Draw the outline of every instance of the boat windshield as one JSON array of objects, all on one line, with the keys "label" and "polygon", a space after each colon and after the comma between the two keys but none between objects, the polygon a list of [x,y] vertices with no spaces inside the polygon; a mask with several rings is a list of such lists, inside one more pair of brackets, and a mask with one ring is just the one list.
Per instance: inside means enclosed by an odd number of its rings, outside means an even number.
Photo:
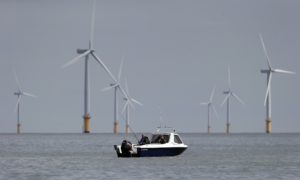
[{"label": "boat windshield", "polygon": [[152,136],[151,143],[158,143],[163,144],[169,142],[170,135],[168,134],[155,134]]},{"label": "boat windshield", "polygon": [[182,144],[182,141],[178,135],[174,135],[174,142],[178,144]]}]

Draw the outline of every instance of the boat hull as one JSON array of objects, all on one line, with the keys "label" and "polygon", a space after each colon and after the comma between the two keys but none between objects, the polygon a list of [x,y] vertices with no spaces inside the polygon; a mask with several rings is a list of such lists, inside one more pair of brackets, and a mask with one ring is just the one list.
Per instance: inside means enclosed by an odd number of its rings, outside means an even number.
[{"label": "boat hull", "polygon": [[153,157],[170,156],[175,156],[179,155],[184,152],[187,148],[185,147],[165,147],[163,148],[137,148],[137,153],[138,157]]},{"label": "boat hull", "polygon": [[187,148],[188,147],[158,147],[154,148],[144,147],[137,147],[135,152],[132,151],[128,153],[122,153],[120,149],[120,146],[114,145],[114,148],[119,158],[120,157],[156,157],[171,156],[175,156],[179,155],[184,152]]}]

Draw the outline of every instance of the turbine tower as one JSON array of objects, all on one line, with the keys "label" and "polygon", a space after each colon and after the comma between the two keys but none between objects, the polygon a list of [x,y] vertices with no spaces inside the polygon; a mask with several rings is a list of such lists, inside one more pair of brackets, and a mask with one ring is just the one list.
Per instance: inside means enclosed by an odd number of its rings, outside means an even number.
[{"label": "turbine tower", "polygon": [[125,104],[122,112],[124,113],[126,110],[126,115],[125,113],[126,119],[126,125],[125,130],[126,136],[129,132],[129,128],[130,128],[129,122],[130,124],[129,119],[129,114],[130,110],[129,107],[130,105],[133,109],[134,107],[134,106],[132,102],[133,102],[141,106],[143,106],[143,104],[130,96],[129,94],[129,90],[127,82],[127,79],[125,79],[125,86],[127,97],[124,97]]},{"label": "turbine tower", "polygon": [[121,79],[122,69],[123,67],[124,57],[122,57],[120,66],[118,76],[118,81],[114,83],[111,83],[109,87],[104,88],[103,91],[107,91],[113,88],[114,88],[114,119],[113,132],[114,134],[118,134],[119,133],[119,129],[118,114],[118,109],[117,92],[119,88],[119,90],[121,89],[120,85]]},{"label": "turbine tower", "polygon": [[26,92],[22,91],[20,85],[16,72],[14,71],[15,80],[17,84],[18,87],[18,91],[13,93],[15,94],[13,95],[16,95],[18,97],[17,100],[15,111],[17,111],[17,134],[20,134],[21,132],[20,114],[20,102],[23,95],[25,96],[34,97],[36,98],[37,96],[34,95]]},{"label": "turbine tower", "polygon": [[202,105],[206,105],[208,108],[208,116],[207,129],[207,133],[210,134],[211,132],[210,120],[211,108],[212,108],[217,118],[218,118],[218,115],[215,107],[212,101],[213,101],[214,93],[215,93],[215,89],[214,87],[211,93],[210,98],[208,102],[200,103]]},{"label": "turbine tower", "polygon": [[243,104],[245,103],[232,91],[231,80],[230,68],[228,65],[228,88],[230,89],[227,89],[229,90],[222,92],[226,95],[224,100],[221,105],[222,107],[227,101],[227,114],[226,129],[226,133],[229,134],[230,132],[230,98],[233,97],[240,103]]},{"label": "turbine tower", "polygon": [[288,71],[279,69],[274,69],[271,64],[271,62],[266,49],[263,38],[261,34],[259,34],[260,39],[263,50],[267,60],[268,65],[268,69],[263,69],[262,68],[261,73],[267,74],[267,88],[264,102],[264,106],[266,106],[266,133],[271,133],[272,129],[271,109],[271,82],[273,73],[278,73],[291,74],[295,74],[295,72]]},{"label": "turbine tower", "polygon": [[84,72],[84,113],[83,117],[84,121],[83,132],[86,133],[90,133],[91,129],[90,128],[90,118],[91,120],[90,111],[90,100],[89,91],[90,93],[89,84],[89,68],[88,64],[89,60],[89,56],[92,56],[101,66],[109,75],[113,80],[114,82],[118,82],[117,81],[113,75],[107,67],[97,55],[95,52],[93,45],[94,25],[95,19],[95,15],[96,1],[93,1],[93,5],[91,21],[90,36],[89,45],[88,49],[77,49],[77,53],[80,54],[74,58],[70,61],[62,66],[62,68],[64,68],[73,64],[84,58],[85,63]]}]

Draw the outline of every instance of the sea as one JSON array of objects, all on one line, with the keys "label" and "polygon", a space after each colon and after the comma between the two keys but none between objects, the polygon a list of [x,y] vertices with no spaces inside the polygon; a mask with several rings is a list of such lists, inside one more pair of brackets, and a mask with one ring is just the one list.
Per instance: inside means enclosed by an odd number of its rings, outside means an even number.
[{"label": "sea", "polygon": [[[126,179],[175,179],[182,180],[186,179],[229,180],[241,179],[258,180],[274,180],[278,179],[295,180],[300,179],[300,133],[295,133],[251,134],[216,134],[180,133],[184,143],[188,145],[188,149],[181,155],[174,157],[125,158],[118,158],[113,147],[114,144],[120,144],[125,137],[134,142],[138,141],[132,133],[128,138],[123,134],[116,135],[108,133],[103,134],[0,134],[0,179],[7,180],[12,179],[23,180],[37,180],[100,179]],[[141,133],[136,135],[140,137]]]}]

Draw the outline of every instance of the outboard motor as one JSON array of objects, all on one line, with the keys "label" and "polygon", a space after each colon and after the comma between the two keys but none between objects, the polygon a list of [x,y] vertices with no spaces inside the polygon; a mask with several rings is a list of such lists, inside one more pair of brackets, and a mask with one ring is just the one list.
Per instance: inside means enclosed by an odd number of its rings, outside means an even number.
[{"label": "outboard motor", "polygon": [[122,156],[125,157],[131,157],[131,153],[130,150],[132,150],[132,143],[130,141],[124,140],[123,141],[121,145]]}]

